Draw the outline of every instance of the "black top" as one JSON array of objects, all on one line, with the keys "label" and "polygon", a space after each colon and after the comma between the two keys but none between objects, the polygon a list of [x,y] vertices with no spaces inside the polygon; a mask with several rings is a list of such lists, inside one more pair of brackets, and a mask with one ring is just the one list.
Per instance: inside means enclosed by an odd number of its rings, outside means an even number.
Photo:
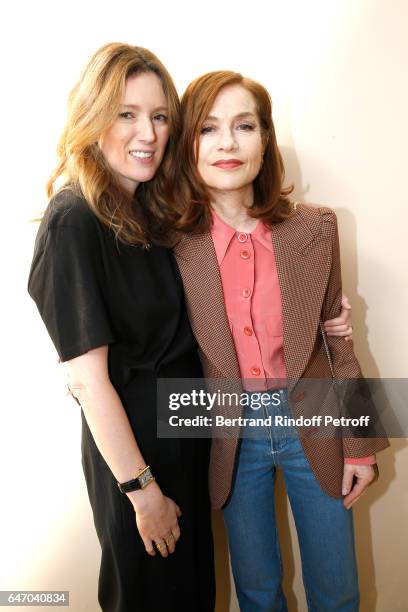
[{"label": "black top", "polygon": [[[71,359],[99,346],[109,344],[111,373],[117,385],[128,384],[134,370],[146,370],[157,374],[180,356],[197,347],[186,315],[182,284],[176,263],[171,252],[163,247],[152,246],[149,250],[139,247],[125,245],[115,240],[113,233],[100,222],[83,199],[69,190],[63,190],[51,200],[40,226],[36,241],[28,288],[37,306],[62,361]],[[114,366],[118,358],[123,366],[120,372]]]}]

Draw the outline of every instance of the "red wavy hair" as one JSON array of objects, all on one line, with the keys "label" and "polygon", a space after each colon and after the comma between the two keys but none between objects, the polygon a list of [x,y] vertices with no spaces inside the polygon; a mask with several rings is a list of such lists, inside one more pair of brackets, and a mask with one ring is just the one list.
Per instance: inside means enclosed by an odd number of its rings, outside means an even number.
[{"label": "red wavy hair", "polygon": [[270,97],[266,89],[259,83],[232,71],[214,71],[206,74],[193,81],[187,88],[181,100],[182,131],[178,143],[171,174],[172,178],[172,200],[180,215],[177,225],[178,229],[184,232],[204,233],[211,228],[211,216],[209,208],[211,199],[207,188],[200,176],[197,167],[199,140],[202,127],[221,89],[229,85],[240,85],[247,89],[254,97],[264,145],[264,153],[262,167],[254,182],[254,202],[249,211],[251,217],[262,219],[269,226],[290,216],[293,211],[293,205],[287,196],[293,191],[293,186],[284,187],[284,165],[278,148],[272,116],[272,106]]}]

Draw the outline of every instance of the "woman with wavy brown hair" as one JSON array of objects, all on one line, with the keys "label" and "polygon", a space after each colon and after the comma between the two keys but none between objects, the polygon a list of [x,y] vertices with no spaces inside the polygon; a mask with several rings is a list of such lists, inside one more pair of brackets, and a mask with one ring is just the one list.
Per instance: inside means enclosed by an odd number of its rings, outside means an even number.
[{"label": "woman with wavy brown hair", "polygon": [[[385,438],[338,437],[320,427],[293,427],[305,417],[339,416],[332,378],[344,379],[351,388],[362,376],[351,342],[335,336],[326,337],[322,320],[339,316],[342,301],[339,246],[336,217],[331,209],[292,202],[289,196],[293,188],[284,188],[284,168],[276,139],[269,94],[262,85],[235,72],[219,71],[203,75],[188,86],[181,103],[183,125],[178,149],[174,199],[180,211],[179,228],[184,235],[175,249],[205,375],[210,386],[241,380],[241,388],[258,402],[261,393],[267,398],[260,411],[265,423],[254,431],[251,405],[244,410],[220,407],[221,416],[236,417],[241,427],[213,440],[210,465],[210,491],[214,508],[222,508],[227,528],[233,571],[241,612],[283,612],[288,610],[282,588],[282,566],[275,517],[274,487],[277,467],[282,471],[298,534],[308,610],[358,612],[359,597],[351,507],[377,475],[375,453],[390,445]],[[354,409],[358,409],[360,399],[357,392],[353,395]],[[362,396],[363,407],[369,405]]]},{"label": "woman with wavy brown hair", "polygon": [[[146,49],[117,43],[105,45],[93,55],[69,98],[68,119],[58,147],[59,163],[48,184],[49,203],[38,232],[28,287],[61,359],[67,366],[71,390],[80,403],[82,420],[82,462],[102,554],[99,583],[99,603],[105,612],[154,612],[163,608],[173,612],[212,611],[214,607],[214,576],[210,510],[207,481],[209,444],[206,440],[157,439],[156,384],[158,377],[200,377],[201,371],[195,343],[185,310],[182,285],[172,253],[168,248],[172,216],[164,196],[165,171],[173,152],[179,128],[179,100],[170,76],[156,56]],[[64,481],[52,484],[59,491]]]}]

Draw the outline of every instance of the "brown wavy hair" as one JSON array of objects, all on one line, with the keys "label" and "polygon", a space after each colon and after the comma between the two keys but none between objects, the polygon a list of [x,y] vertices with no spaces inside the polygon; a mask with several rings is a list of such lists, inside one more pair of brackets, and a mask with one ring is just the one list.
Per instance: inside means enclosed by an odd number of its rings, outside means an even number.
[{"label": "brown wavy hair", "polygon": [[[157,57],[147,49],[120,43],[109,43],[97,50],[88,63],[68,98],[68,117],[57,148],[58,164],[47,182],[47,194],[50,199],[56,193],[55,182],[63,179],[62,187],[77,190],[83,195],[91,209],[102,223],[114,231],[117,239],[127,244],[148,246],[151,240],[166,244],[174,213],[167,203],[165,183],[171,159],[174,155],[175,147],[180,130],[180,111],[178,94],[169,73]],[[163,160],[153,179],[139,184],[134,197],[129,195],[121,186],[97,144],[101,135],[116,119],[123,96],[127,78],[136,74],[153,72],[160,78],[169,108],[169,139]]]},{"label": "brown wavy hair", "polygon": [[172,200],[179,213],[177,228],[183,232],[203,233],[209,231],[211,224],[210,204],[211,196],[198,171],[197,166],[200,133],[203,125],[221,89],[228,85],[241,85],[253,95],[261,127],[262,137],[264,147],[263,164],[259,173],[254,182],[254,201],[248,212],[251,217],[262,219],[269,226],[283,220],[293,213],[293,205],[287,196],[293,191],[293,185],[283,188],[284,176],[284,165],[278,148],[272,116],[272,106],[270,97],[266,89],[259,83],[232,71],[215,71],[206,74],[193,81],[187,88],[181,100],[182,129],[172,170],[172,181],[173,185]]}]

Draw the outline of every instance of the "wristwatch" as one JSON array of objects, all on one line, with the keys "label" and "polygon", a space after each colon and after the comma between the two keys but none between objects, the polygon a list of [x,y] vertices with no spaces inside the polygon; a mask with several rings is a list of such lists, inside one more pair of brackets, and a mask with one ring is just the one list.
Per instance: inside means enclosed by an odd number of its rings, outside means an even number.
[{"label": "wristwatch", "polygon": [[147,485],[156,480],[151,471],[150,466],[145,467],[135,478],[123,483],[117,483],[119,489],[121,493],[125,494],[132,491],[144,489]]}]

